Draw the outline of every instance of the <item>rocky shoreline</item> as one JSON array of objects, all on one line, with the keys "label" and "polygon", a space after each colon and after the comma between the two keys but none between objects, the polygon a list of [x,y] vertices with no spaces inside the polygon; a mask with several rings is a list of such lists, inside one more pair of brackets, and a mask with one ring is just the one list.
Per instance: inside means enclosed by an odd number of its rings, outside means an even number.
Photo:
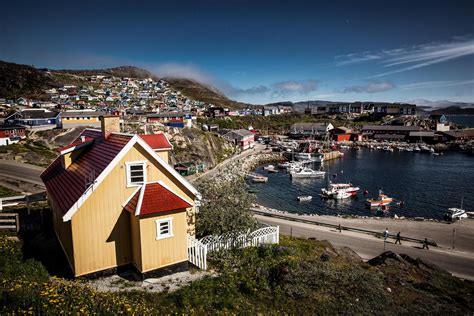
[{"label": "rocky shoreline", "polygon": [[303,216],[312,217],[324,217],[333,218],[356,219],[381,220],[395,220],[399,221],[402,220],[420,222],[424,221],[429,222],[444,223],[449,224],[449,222],[444,221],[436,219],[420,217],[416,217],[412,218],[413,217],[397,216],[395,213],[393,217],[368,216],[363,216],[354,214],[334,215],[326,215],[328,214],[321,215],[314,213],[294,213],[282,210],[272,208],[256,203],[252,206],[256,209],[270,213],[285,215]]},{"label": "rocky shoreline", "polygon": [[217,174],[212,177],[213,180],[222,181],[233,181],[235,180],[244,181],[246,176],[250,173],[261,164],[271,163],[285,161],[281,154],[277,153],[266,153],[260,152],[253,155],[250,155],[244,158],[239,159],[226,166],[219,170]]}]

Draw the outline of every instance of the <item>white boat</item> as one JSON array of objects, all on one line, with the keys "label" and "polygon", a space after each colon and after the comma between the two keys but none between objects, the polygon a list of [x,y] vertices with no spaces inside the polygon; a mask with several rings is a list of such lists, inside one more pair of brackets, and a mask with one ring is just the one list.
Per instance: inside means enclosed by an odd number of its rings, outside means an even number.
[{"label": "white boat", "polygon": [[333,197],[336,199],[343,199],[350,198],[352,195],[349,193],[343,190],[340,190],[336,192]]},{"label": "white boat", "polygon": [[322,195],[323,197],[330,198],[335,198],[339,199],[348,198],[352,196],[356,196],[360,188],[358,187],[354,187],[352,184],[348,183],[331,183],[328,188],[323,188],[321,189]]},{"label": "white boat", "polygon": [[268,180],[268,178],[263,176],[255,176],[257,177],[253,177],[252,180],[255,183],[266,183]]},{"label": "white boat", "polygon": [[309,168],[301,168],[303,169],[291,171],[290,174],[292,178],[309,178],[324,177],[324,176],[326,172],[324,171],[316,171]]},{"label": "white boat", "polygon": [[420,152],[421,151],[420,147],[416,146],[413,148],[414,153],[415,152]]},{"label": "white boat", "polygon": [[447,212],[444,215],[445,219],[449,221],[461,220],[462,219],[468,218],[468,215],[465,210],[458,208],[449,208]]},{"label": "white boat", "polygon": [[275,166],[273,165],[269,165],[264,167],[263,168],[263,169],[268,171],[269,170],[274,170],[275,168]]},{"label": "white boat", "polygon": [[310,153],[303,152],[299,153],[296,153],[294,157],[296,161],[310,161],[322,163],[324,160],[324,155],[319,153]]},{"label": "white boat", "polygon": [[310,195],[306,196],[298,196],[297,198],[299,202],[305,202],[310,201],[312,200],[312,196]]},{"label": "white boat", "polygon": [[290,167],[291,163],[289,162],[282,162],[284,163],[279,163],[278,166],[278,168],[282,169],[286,169]]}]

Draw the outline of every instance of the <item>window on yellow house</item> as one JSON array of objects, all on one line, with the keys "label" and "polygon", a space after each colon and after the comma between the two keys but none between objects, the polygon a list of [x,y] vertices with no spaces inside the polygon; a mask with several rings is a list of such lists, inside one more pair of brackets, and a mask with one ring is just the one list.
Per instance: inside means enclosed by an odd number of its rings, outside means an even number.
[{"label": "window on yellow house", "polygon": [[172,218],[165,218],[167,219],[155,220],[157,233],[156,236],[156,240],[158,240],[171,237],[173,236],[172,227]]},{"label": "window on yellow house", "polygon": [[127,187],[138,186],[139,186],[146,182],[146,162],[144,161],[140,161],[136,162],[127,162],[126,164],[127,176]]}]

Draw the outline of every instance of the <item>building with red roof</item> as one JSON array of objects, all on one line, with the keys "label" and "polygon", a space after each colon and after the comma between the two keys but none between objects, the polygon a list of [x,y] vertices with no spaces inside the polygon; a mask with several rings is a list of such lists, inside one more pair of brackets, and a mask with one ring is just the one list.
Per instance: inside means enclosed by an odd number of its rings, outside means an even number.
[{"label": "building with red roof", "polygon": [[173,271],[186,269],[188,265],[187,238],[195,233],[194,221],[196,205],[201,197],[196,189],[173,169],[168,163],[168,153],[172,146],[164,134],[148,135],[134,135],[119,133],[119,117],[102,117],[101,130],[87,129],[69,145],[60,149],[60,154],[41,176],[45,186],[53,213],[54,229],[75,276],[81,276],[106,271],[112,271],[119,267],[130,266],[143,275],[148,275],[158,271]]}]

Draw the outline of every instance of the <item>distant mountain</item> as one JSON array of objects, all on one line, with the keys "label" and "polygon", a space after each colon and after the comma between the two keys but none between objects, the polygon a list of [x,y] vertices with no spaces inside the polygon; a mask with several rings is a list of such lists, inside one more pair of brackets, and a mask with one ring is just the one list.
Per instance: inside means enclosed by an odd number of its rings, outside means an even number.
[{"label": "distant mountain", "polygon": [[451,106],[449,107],[443,108],[430,111],[429,114],[436,115],[443,115],[441,114],[450,115],[474,115],[474,107],[460,108],[462,107],[456,106]]},{"label": "distant mountain", "polygon": [[431,101],[424,99],[415,99],[417,100],[408,101],[408,103],[412,103],[425,110],[435,110],[445,108],[455,107],[460,108],[474,108],[474,103],[456,102],[447,100]]},{"label": "distant mountain", "polygon": [[165,78],[166,81],[175,89],[182,92],[181,93],[186,96],[186,97],[212,104],[216,106],[220,106],[233,109],[237,109],[247,107],[253,107],[254,105],[244,103],[232,100],[226,97],[224,94],[214,87],[194,81],[189,79],[173,78]]}]

